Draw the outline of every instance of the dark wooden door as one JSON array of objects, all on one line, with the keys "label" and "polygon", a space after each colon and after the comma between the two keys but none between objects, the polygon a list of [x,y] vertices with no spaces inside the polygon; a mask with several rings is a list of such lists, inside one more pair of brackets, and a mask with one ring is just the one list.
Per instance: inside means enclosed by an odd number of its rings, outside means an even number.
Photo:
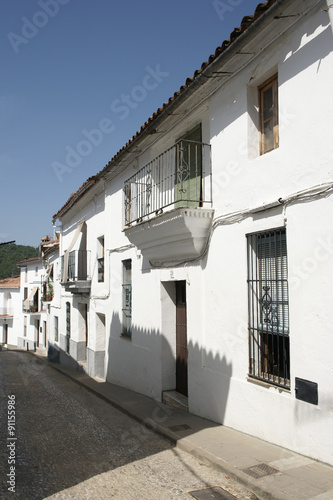
[{"label": "dark wooden door", "polygon": [[84,304],[84,312],[83,310],[84,316],[85,331],[86,343],[86,348],[88,345],[88,305],[86,304]]},{"label": "dark wooden door", "polygon": [[6,322],[4,325],[4,342],[7,346],[8,342],[8,325]]},{"label": "dark wooden door", "polygon": [[40,320],[36,320],[36,333],[37,331],[36,338],[36,344],[38,348],[39,346],[39,342],[40,326]]},{"label": "dark wooden door", "polygon": [[46,348],[47,344],[47,323],[48,322],[44,321],[44,345]]},{"label": "dark wooden door", "polygon": [[188,360],[187,337],[187,324],[186,301],[186,281],[178,281],[176,284],[176,391],[186,396],[188,395]]}]

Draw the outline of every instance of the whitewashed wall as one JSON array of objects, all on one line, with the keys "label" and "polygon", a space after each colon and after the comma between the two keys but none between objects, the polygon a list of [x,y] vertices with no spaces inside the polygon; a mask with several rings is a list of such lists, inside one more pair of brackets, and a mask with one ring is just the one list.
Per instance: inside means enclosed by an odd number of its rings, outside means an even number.
[{"label": "whitewashed wall", "polygon": [[[332,464],[333,406],[330,391],[333,381],[332,361],[329,354],[332,350],[330,306],[333,294],[332,283],[332,230],[333,196],[329,196],[296,203],[247,218],[239,223],[218,227],[214,232],[204,272],[203,296],[205,319],[202,337],[198,331],[199,350],[190,370],[190,411],[237,429]],[[213,154],[213,184],[215,216],[248,209],[285,198],[298,191],[333,180],[333,144],[330,137],[333,107],[333,80],[332,35],[326,14],[318,8],[316,16],[308,19],[291,32],[284,43],[279,43],[235,79],[231,80],[211,101],[211,130]],[[290,290],[290,351],[291,392],[264,386],[247,379],[248,365],[246,233],[286,226]],[[257,133],[248,112],[252,88],[277,71],[279,81],[280,145],[278,149],[259,157]],[[295,376],[318,383],[319,405],[315,406],[295,399]]]},{"label": "whitewashed wall", "polygon": [[[0,309],[5,313],[11,314],[13,317],[5,320],[8,326],[7,335],[8,345],[17,346],[18,327],[19,317],[21,307],[20,296],[20,288],[12,288],[0,288]],[[4,319],[1,319],[0,324],[0,342],[4,344],[5,340]]]},{"label": "whitewashed wall", "polygon": [[[213,234],[208,255],[201,263],[174,270],[155,270],[133,249],[120,255],[116,252],[111,255],[111,275],[120,278],[121,260],[132,257],[133,289],[133,332],[131,342],[120,337],[121,293],[114,287],[109,347],[108,380],[160,399],[162,390],[171,389],[173,377],[174,339],[166,318],[167,298],[161,281],[168,287],[173,280],[185,279],[187,284],[188,341],[189,351],[189,406],[191,412],[332,464],[332,443],[327,443],[328,435],[333,436],[332,402],[328,392],[333,382],[332,364],[329,354],[332,350],[330,307],[332,300],[332,262],[333,252],[331,241],[332,198],[328,196],[271,210],[265,213],[246,217],[242,222],[218,227]],[[333,106],[333,80],[332,35],[326,14],[318,7],[316,15],[308,18],[291,31],[285,39],[269,49],[211,97],[208,116],[205,106],[162,140],[138,162],[140,166],[170,145],[181,132],[196,124],[200,115],[204,136],[209,131],[212,146],[213,190],[215,217],[271,202],[333,179],[331,127]],[[246,234],[286,226],[290,281],[290,343],[291,390],[286,391],[273,387],[266,387],[248,379],[248,318]],[[258,133],[252,108],[256,105],[257,86],[278,71],[280,147],[271,152],[259,157]],[[132,174],[126,172],[114,182],[107,201],[112,217],[112,248],[125,244],[120,225],[121,190],[125,179]],[[295,376],[319,383],[319,405],[315,406],[295,399]],[[298,266],[304,267],[303,278],[296,275]]]},{"label": "whitewashed wall", "polygon": [[[42,346],[44,346],[44,321],[46,321],[46,314],[40,312],[35,314],[27,313],[22,311],[24,296],[24,288],[28,288],[27,296],[28,298],[34,287],[38,287],[38,306],[40,311],[40,302],[42,295],[42,282],[45,272],[41,260],[35,260],[31,262],[27,261],[27,273],[25,266],[21,268],[20,302],[19,325],[17,336],[17,347],[26,349],[27,347],[32,350],[34,347],[34,343],[37,343],[38,336]],[[42,331],[37,331],[37,320],[39,320],[39,328],[42,328]],[[24,335],[24,326],[26,323],[26,335]]]},{"label": "whitewashed wall", "polygon": [[[89,308],[89,347],[93,351],[105,350],[105,375],[107,380],[160,400],[163,390],[174,389],[175,380],[174,281],[186,279],[188,332],[189,409],[194,413],[328,463],[332,464],[333,406],[330,394],[333,381],[331,320],[333,239],[332,228],[332,196],[320,197],[275,208],[256,215],[248,215],[238,222],[219,226],[214,231],[208,253],[204,259],[188,266],[171,269],[152,269],[147,260],[133,247],[123,248],[130,244],[123,231],[123,182],[135,172],[131,166],[105,185],[105,191],[98,185],[87,193],[63,219],[61,254],[68,247],[78,222],[85,219],[92,264],[96,264],[96,241],[99,236],[105,236],[105,283],[97,283],[94,270]],[[273,44],[177,126],[166,134],[138,159],[134,166],[140,167],[171,145],[183,133],[201,121],[204,141],[212,144],[213,198],[215,217],[260,206],[333,179],[333,143],[331,138],[333,103],[333,79],[332,34],[327,15],[318,5],[317,9],[291,29],[287,36]],[[290,351],[291,389],[287,391],[248,380],[248,316],[246,234],[286,226],[290,290]],[[257,86],[278,71],[279,85],[279,148],[259,157],[257,119]],[[122,297],[122,262],[132,258],[132,340],[121,337]],[[318,383],[319,405],[315,406],[295,399],[295,376]],[[68,299],[75,308],[79,300],[62,290],[59,329],[65,329],[65,303]],[[105,315],[105,340],[96,317],[97,313]],[[73,339],[79,339],[77,315],[73,314]]]}]

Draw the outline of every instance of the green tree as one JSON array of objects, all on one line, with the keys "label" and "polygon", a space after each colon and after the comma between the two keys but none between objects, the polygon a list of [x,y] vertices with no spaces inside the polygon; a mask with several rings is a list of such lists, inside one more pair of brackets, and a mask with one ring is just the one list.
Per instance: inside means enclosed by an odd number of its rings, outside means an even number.
[{"label": "green tree", "polygon": [[23,245],[10,244],[6,245],[0,246],[0,280],[20,274],[20,270],[17,266],[17,262],[34,257],[38,257],[39,252],[38,247],[27,246]]}]

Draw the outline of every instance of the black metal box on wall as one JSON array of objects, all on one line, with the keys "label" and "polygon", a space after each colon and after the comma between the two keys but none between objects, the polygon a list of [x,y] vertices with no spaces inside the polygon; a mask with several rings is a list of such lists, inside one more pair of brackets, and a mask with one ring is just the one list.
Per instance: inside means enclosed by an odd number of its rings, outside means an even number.
[{"label": "black metal box on wall", "polygon": [[296,399],[302,400],[311,404],[318,405],[318,385],[317,383],[302,379],[295,377],[295,387]]}]

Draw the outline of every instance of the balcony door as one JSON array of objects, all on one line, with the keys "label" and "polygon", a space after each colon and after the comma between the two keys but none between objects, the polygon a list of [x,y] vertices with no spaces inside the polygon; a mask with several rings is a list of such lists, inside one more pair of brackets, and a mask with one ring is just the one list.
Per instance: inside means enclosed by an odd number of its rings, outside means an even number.
[{"label": "balcony door", "polygon": [[175,181],[175,207],[197,207],[202,205],[202,138],[201,123],[177,140],[176,146],[176,158]]},{"label": "balcony door", "polygon": [[42,322],[44,323],[44,347],[47,347],[47,323],[46,321]]},{"label": "balcony door", "polygon": [[39,347],[39,341],[40,325],[40,320],[38,320],[40,319],[36,320],[35,326],[36,330],[36,346]]}]

